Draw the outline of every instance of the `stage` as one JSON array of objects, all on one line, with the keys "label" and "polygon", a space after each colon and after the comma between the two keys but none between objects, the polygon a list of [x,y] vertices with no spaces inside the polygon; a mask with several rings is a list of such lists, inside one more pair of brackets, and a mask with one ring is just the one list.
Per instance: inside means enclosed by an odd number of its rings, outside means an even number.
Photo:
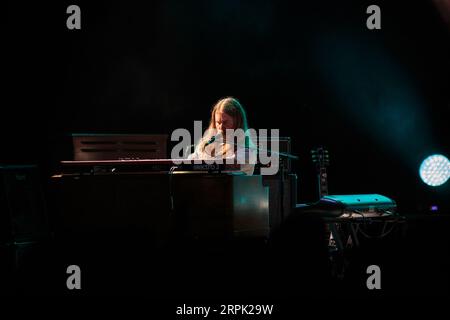
[{"label": "stage", "polygon": [[250,300],[266,305],[311,298],[326,301],[337,299],[392,299],[408,297],[448,298],[450,294],[450,181],[450,149],[448,117],[450,101],[450,6],[444,1],[320,2],[254,1],[153,1],[144,4],[119,1],[95,3],[13,3],[8,14],[4,75],[7,80],[2,106],[0,145],[0,294],[7,296],[141,296],[163,301],[178,301],[171,315],[203,317],[214,309],[193,309],[203,304]]}]

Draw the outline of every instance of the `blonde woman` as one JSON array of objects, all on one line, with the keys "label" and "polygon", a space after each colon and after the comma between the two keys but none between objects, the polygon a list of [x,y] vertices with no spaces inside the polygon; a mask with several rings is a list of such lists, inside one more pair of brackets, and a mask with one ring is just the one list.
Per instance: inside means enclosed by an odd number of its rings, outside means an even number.
[{"label": "blonde woman", "polygon": [[189,156],[190,159],[208,160],[227,159],[235,159],[240,165],[243,172],[249,175],[253,174],[256,157],[256,150],[248,131],[248,126],[246,114],[244,109],[237,99],[232,97],[228,97],[220,100],[213,106],[209,126],[202,138],[197,144],[194,153]]}]

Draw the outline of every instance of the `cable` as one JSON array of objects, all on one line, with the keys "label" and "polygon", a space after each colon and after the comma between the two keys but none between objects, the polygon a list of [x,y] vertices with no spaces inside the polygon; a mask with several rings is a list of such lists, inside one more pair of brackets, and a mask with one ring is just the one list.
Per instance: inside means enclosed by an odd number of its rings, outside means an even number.
[{"label": "cable", "polygon": [[364,236],[369,239],[373,239],[378,238],[380,239],[386,236],[393,231],[393,230],[396,226],[397,225],[397,221],[393,222],[393,224],[391,228],[388,231],[384,232],[385,227],[387,223],[385,220],[384,224],[383,229],[381,234],[377,236],[370,235],[365,232],[360,228],[359,227],[359,232]]},{"label": "cable", "polygon": [[366,218],[364,214],[365,213],[363,213],[358,210],[354,210],[350,213],[355,213],[361,215],[362,219],[363,219],[363,223],[366,224]]},{"label": "cable", "polygon": [[[380,235],[370,235],[366,232],[362,230],[364,229],[358,224],[355,230],[355,233],[359,232],[365,237],[369,239],[373,239],[377,238],[380,239],[386,236],[393,231],[393,230],[397,224],[398,220],[397,218],[396,220],[392,222],[393,224],[391,228],[386,231],[385,232],[387,225],[388,221],[381,221],[383,222],[383,226]],[[380,221],[372,220],[367,220],[363,212],[362,212],[358,210],[355,210],[351,212],[354,213],[360,214],[363,220],[362,224],[367,227],[367,221],[371,223],[375,222],[379,222]],[[391,215],[394,213],[386,209],[380,214],[380,216],[384,213]]]}]

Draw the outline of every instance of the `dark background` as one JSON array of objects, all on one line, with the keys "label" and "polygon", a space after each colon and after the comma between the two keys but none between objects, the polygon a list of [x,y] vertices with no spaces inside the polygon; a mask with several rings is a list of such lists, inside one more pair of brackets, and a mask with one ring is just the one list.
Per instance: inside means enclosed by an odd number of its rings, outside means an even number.
[{"label": "dark background", "polygon": [[[66,9],[71,3],[16,2],[8,7],[4,68],[5,94],[2,98],[1,163],[38,163],[46,176],[55,173],[57,161],[72,158],[69,133],[76,132],[121,133],[170,133],[177,128],[193,129],[193,120],[202,120],[206,126],[212,106],[219,98],[230,95],[239,99],[247,110],[250,126],[254,128],[279,128],[281,136],[291,136],[293,153],[301,157],[294,167],[299,176],[299,203],[316,200],[315,176],[309,153],[312,148],[323,145],[331,151],[330,193],[380,193],[395,199],[403,213],[426,209],[432,204],[438,204],[443,211],[449,209],[449,183],[434,189],[422,183],[418,174],[419,164],[431,153],[449,154],[449,130],[447,114],[450,106],[450,52],[449,29],[433,1],[353,1],[337,2],[237,1],[169,1],[121,2],[80,2],[82,30],[68,30]],[[382,30],[368,30],[366,9],[372,3],[381,7]]]},{"label": "dark background", "polygon": [[[193,120],[208,121],[211,107],[220,98],[231,95],[239,99],[247,110],[250,128],[280,128],[280,135],[292,137],[293,153],[301,158],[293,166],[299,177],[298,202],[316,201],[316,176],[310,157],[310,149],[323,145],[330,150],[329,182],[331,194],[381,193],[397,201],[401,214],[408,215],[427,211],[430,205],[437,204],[445,216],[450,210],[450,182],[438,188],[427,187],[420,179],[418,172],[420,162],[433,152],[450,156],[448,113],[450,106],[450,25],[443,19],[450,11],[440,11],[433,1],[306,1],[186,1],[162,0],[141,2],[119,1],[86,1],[50,3],[23,1],[8,4],[7,25],[2,47],[5,54],[2,70],[4,93],[1,98],[0,164],[38,164],[44,180],[58,171],[58,161],[72,158],[71,133],[169,133],[178,128],[193,130]],[[386,243],[369,246],[356,261],[353,273],[356,286],[364,292],[365,267],[373,262],[382,266],[388,292],[404,295],[448,292],[448,221],[437,216],[436,220],[410,220],[408,239],[396,234]],[[306,259],[295,261],[300,250],[292,242],[287,250],[287,269],[282,270],[288,285]],[[81,6],[82,30],[68,30],[66,9],[71,3]],[[375,3],[381,7],[381,30],[366,29],[367,7]],[[45,263],[41,269],[42,255],[36,254],[34,262],[29,263],[33,279],[40,280],[39,270],[52,273]],[[66,275],[58,265],[58,280],[55,285],[64,290]],[[131,269],[130,274],[138,279],[149,272],[143,266],[141,272]],[[310,245],[309,230],[299,241],[306,247]],[[292,224],[291,235],[302,234]],[[104,272],[102,263],[92,263],[99,267],[99,275]],[[196,260],[188,256],[179,261]],[[18,276],[25,284],[29,279]],[[68,252],[70,263],[75,259]]]}]

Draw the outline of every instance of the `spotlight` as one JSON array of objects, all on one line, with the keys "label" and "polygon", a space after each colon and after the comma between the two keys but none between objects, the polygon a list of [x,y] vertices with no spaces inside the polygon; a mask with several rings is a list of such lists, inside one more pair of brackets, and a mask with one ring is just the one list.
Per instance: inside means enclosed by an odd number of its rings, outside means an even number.
[{"label": "spotlight", "polygon": [[423,161],[420,167],[419,172],[421,178],[427,185],[435,187],[444,184],[450,177],[450,162],[447,157],[439,154],[435,154],[428,157]]}]

